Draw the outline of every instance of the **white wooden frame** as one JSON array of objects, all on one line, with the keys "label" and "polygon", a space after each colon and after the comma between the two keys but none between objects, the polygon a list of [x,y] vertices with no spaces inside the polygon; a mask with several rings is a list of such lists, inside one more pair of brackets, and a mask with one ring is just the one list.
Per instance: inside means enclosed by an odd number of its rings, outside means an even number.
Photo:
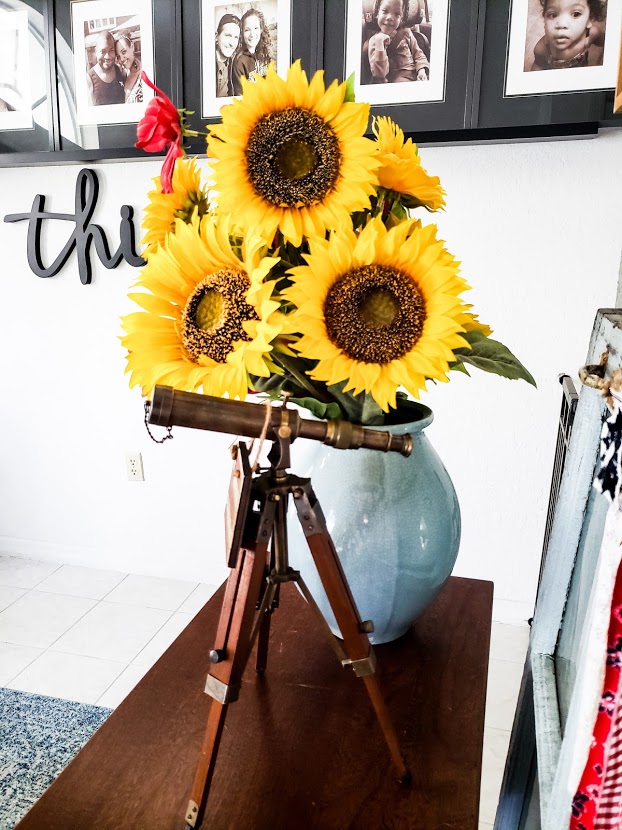
[{"label": "white wooden frame", "polygon": [[[567,830],[572,796],[563,784],[571,754],[563,743],[569,739],[562,734],[558,699],[558,679],[555,672],[555,651],[564,619],[565,606],[581,541],[591,521],[603,525],[605,512],[600,504],[596,510],[586,512],[596,466],[602,420],[605,407],[603,397],[598,391],[584,386],[580,391],[571,442],[563,475],[548,548],[533,625],[530,650],[533,689],[541,820],[542,830]],[[596,318],[587,357],[587,364],[598,364],[603,353],[609,352],[605,372],[607,376],[622,364],[622,311],[614,309],[600,309]]]}]

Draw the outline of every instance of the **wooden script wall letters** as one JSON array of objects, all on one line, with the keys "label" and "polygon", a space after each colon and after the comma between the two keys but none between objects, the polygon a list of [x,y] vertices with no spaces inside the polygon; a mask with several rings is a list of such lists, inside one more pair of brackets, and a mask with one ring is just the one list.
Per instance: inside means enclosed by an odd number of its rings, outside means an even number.
[{"label": "wooden script wall letters", "polygon": [[[133,221],[133,208],[127,205],[121,206],[120,244],[115,253],[111,255],[107,239],[103,230],[99,225],[89,223],[97,203],[99,184],[95,171],[85,168],[78,172],[75,190],[75,214],[67,214],[46,212],[44,208],[45,197],[40,194],[35,196],[30,213],[11,214],[4,216],[4,222],[11,223],[28,219],[27,255],[29,267],[38,277],[47,278],[59,274],[75,247],[77,254],[79,276],[82,284],[90,284],[92,276],[92,267],[90,257],[91,242],[95,244],[95,250],[102,264],[108,269],[116,268],[123,258],[132,267],[142,267],[146,261],[135,251],[135,231]],[[50,267],[44,267],[41,254],[41,237],[43,220],[56,219],[73,222],[75,226],[67,242]]]}]

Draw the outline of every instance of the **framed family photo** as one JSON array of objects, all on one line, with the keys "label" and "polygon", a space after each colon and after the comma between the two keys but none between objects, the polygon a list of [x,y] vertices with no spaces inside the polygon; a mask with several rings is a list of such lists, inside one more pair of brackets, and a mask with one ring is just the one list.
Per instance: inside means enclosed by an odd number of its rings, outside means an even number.
[{"label": "framed family photo", "polygon": [[29,51],[29,31],[27,10],[0,10],[0,131],[29,129],[33,126],[31,88],[31,71]]},{"label": "framed family photo", "polygon": [[153,93],[141,80],[142,69],[153,79],[153,55],[152,10],[150,0],[83,0],[71,3],[72,34],[77,122],[81,125],[134,123],[140,120]]},{"label": "framed family photo", "polygon": [[202,117],[207,118],[217,117],[221,107],[242,93],[242,77],[252,82],[255,78],[265,76],[269,63],[274,63],[277,72],[283,76],[291,62],[291,0],[255,0],[233,3],[220,0],[201,0],[201,57]]},{"label": "framed family photo", "polygon": [[508,54],[506,76],[506,95],[526,95],[607,89],[615,87],[617,75],[622,19],[622,4],[616,0],[512,0],[508,42]]},{"label": "framed family photo", "polygon": [[355,75],[355,96],[372,104],[393,104],[408,101],[413,103],[443,101],[445,97],[447,42],[449,21],[449,0],[347,0],[346,65]]}]

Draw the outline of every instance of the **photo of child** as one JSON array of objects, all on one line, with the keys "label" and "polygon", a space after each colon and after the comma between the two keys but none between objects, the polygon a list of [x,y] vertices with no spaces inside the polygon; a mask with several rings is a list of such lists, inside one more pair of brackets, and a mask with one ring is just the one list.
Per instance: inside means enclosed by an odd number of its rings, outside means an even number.
[{"label": "photo of child", "polygon": [[[392,83],[428,80],[430,67],[429,60],[420,47],[415,33],[409,25],[409,0],[375,0],[372,15],[372,33],[363,43],[361,59],[361,83]],[[414,0],[417,15],[419,15],[419,1]],[[363,37],[366,33],[367,24],[364,19],[363,28]]]},{"label": "photo of child", "polygon": [[[603,62],[607,9],[606,0],[539,0],[540,19],[529,17],[526,42],[525,71],[535,71],[555,69],[565,69],[589,66],[601,66]],[[543,27],[544,32],[531,49],[531,43]]]},{"label": "photo of child", "polygon": [[345,78],[354,71],[355,79],[355,95],[363,97],[372,104],[412,103],[444,100],[450,0],[347,0],[346,51]]},{"label": "photo of child", "polygon": [[595,90],[615,87],[622,22],[622,2],[608,0],[512,0],[511,6],[505,90],[507,96]]}]

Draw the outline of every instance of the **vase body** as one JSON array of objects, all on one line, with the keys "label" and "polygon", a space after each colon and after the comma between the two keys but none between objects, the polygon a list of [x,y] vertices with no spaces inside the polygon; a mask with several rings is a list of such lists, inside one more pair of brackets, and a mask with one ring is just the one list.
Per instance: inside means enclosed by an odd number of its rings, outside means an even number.
[{"label": "vase body", "polygon": [[[372,620],[375,625],[370,641],[377,644],[396,639],[405,633],[414,619],[431,603],[452,572],[458,552],[460,537],[460,511],[454,488],[445,467],[424,433],[433,417],[431,410],[423,405],[410,402],[399,413],[404,422],[377,428],[397,434],[412,433],[414,446],[410,456],[366,450],[338,450],[313,441],[297,440],[292,447],[292,473],[310,478],[362,620]],[[299,570],[334,633],[339,636],[338,628],[292,503],[288,515],[290,565]]]}]

